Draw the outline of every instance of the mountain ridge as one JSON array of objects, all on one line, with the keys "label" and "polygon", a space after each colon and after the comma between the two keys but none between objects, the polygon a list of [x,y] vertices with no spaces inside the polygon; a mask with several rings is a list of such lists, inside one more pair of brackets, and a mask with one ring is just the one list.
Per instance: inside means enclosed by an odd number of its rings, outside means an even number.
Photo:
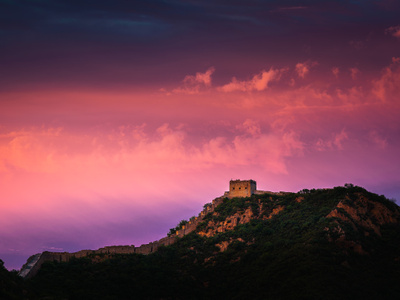
[{"label": "mountain ridge", "polygon": [[[137,247],[133,245],[123,245],[107,246],[94,250],[86,249],[71,253],[67,252],[51,252],[47,251],[33,255],[27,261],[21,269],[19,273],[22,277],[31,277],[35,275],[43,263],[47,261],[53,261],[66,262],[73,258],[80,258],[98,254],[142,254],[146,255],[155,252],[161,246],[167,246],[175,243],[176,238],[180,238],[196,230],[198,226],[208,214],[206,220],[210,219],[210,215],[214,217],[208,223],[208,232],[204,229],[197,232],[200,236],[209,237],[227,231],[232,230],[238,225],[250,222],[255,217],[250,205],[245,211],[228,216],[224,221],[214,221],[220,216],[219,212],[214,210],[225,201],[235,201],[229,198],[229,192],[226,192],[223,196],[215,198],[211,203],[207,203],[197,217],[193,217],[188,221],[177,227],[175,232],[170,232],[167,236],[155,241]],[[369,217],[366,221],[362,217],[367,212],[368,200],[364,197],[357,202],[356,207],[349,205],[351,199],[347,195],[326,217],[341,219],[350,223],[354,229],[355,227],[354,220],[373,230],[376,234],[380,235],[379,225],[387,223],[396,223],[400,217],[400,212],[393,214],[388,213],[383,204],[378,202],[374,204],[373,212],[379,223],[375,225]],[[316,191],[327,190],[329,189],[307,190],[305,189],[299,192],[301,195],[297,195],[298,193],[282,192],[258,191],[254,193],[255,197],[262,195],[269,195],[269,200],[273,201],[273,197],[285,195],[296,195],[294,201],[301,203],[304,199],[304,195]],[[278,205],[270,210],[267,215],[268,206],[259,199],[257,203],[259,212],[264,220],[270,219],[284,210],[284,206]],[[360,253],[364,252],[359,245],[353,245],[354,249]],[[230,244],[225,241],[220,249],[225,249]],[[346,244],[343,233],[340,239],[343,245]],[[343,232],[342,228],[338,224],[337,232]],[[239,198],[247,198],[245,197],[236,197]],[[346,243],[349,245],[353,243]]]},{"label": "mountain ridge", "polygon": [[175,241],[168,245],[161,245],[147,256],[136,253],[123,254],[110,251],[112,247],[101,248],[103,252],[90,251],[82,258],[72,257],[67,261],[51,259],[44,262],[35,276],[25,280],[33,299],[169,299],[302,299],[358,299],[395,298],[400,296],[398,284],[400,277],[400,207],[384,197],[369,192],[362,188],[348,184],[341,188],[304,190],[297,193],[274,193],[254,194],[249,197],[220,197],[205,205],[198,218],[186,221],[177,226],[177,236],[168,236]]},{"label": "mountain ridge", "polygon": [[98,254],[142,254],[146,255],[155,252],[161,246],[167,246],[175,243],[176,239],[184,236],[196,230],[197,226],[202,222],[205,215],[211,212],[226,199],[230,199],[236,197],[241,198],[253,195],[282,195],[291,193],[283,192],[262,191],[256,189],[256,182],[253,180],[230,180],[230,190],[224,193],[224,195],[216,198],[210,203],[205,204],[203,209],[198,215],[193,217],[188,221],[185,220],[175,228],[170,230],[167,236],[155,241],[137,247],[133,245],[123,245],[107,246],[94,250],[86,249],[71,253],[67,252],[53,252],[47,251],[35,254],[28,258],[26,263],[24,264],[18,274],[26,279],[36,275],[43,263],[47,261],[51,261],[66,262],[73,258],[80,258]]}]

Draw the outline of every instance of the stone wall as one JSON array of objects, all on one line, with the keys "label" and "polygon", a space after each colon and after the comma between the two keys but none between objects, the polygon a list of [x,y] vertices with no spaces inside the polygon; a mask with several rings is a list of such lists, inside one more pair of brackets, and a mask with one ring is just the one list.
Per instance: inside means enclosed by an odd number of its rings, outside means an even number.
[{"label": "stone wall", "polygon": [[220,197],[213,200],[211,204],[206,206],[199,215],[191,220],[179,230],[176,233],[153,242],[136,247],[133,245],[108,246],[95,250],[82,250],[74,253],[62,252],[45,252],[37,254],[29,258],[26,264],[20,270],[19,275],[26,278],[29,278],[35,275],[38,271],[43,263],[47,261],[67,262],[72,258],[80,258],[98,254],[134,254],[132,253],[147,255],[156,251],[162,245],[167,246],[173,244],[176,240],[176,239],[184,236],[194,231],[199,223],[201,223],[205,215],[211,212],[213,212],[216,207],[223,202],[224,197]]},{"label": "stone wall", "polygon": [[210,205],[205,206],[205,207],[198,216],[191,220],[187,224],[183,226],[181,230],[178,230],[174,236],[181,237],[192,232],[197,228],[198,224],[202,222],[205,215],[206,215],[210,212],[213,212],[215,208],[223,202],[224,197],[220,197],[213,200]]}]

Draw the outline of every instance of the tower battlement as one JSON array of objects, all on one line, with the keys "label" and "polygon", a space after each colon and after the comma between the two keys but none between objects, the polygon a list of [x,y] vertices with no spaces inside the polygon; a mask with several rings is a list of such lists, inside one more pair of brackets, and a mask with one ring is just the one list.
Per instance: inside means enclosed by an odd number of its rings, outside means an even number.
[{"label": "tower battlement", "polygon": [[255,194],[256,190],[256,181],[252,180],[230,180],[229,187],[229,192],[225,194],[228,198],[241,197],[249,197],[254,194]]}]

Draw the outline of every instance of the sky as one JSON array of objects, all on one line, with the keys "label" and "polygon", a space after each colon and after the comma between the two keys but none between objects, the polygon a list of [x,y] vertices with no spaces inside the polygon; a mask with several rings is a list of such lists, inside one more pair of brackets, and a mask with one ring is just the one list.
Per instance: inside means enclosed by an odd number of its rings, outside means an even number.
[{"label": "sky", "polygon": [[0,0],[0,257],[8,269],[19,269],[29,256],[44,251],[74,251],[99,248],[108,245],[139,245],[163,238],[180,220],[197,215],[204,205],[228,190],[230,179],[254,179],[259,190],[296,192],[302,189],[327,188],[352,183],[400,203],[400,2],[392,0],[338,1],[215,0],[209,1],[156,0],[152,1],[56,0]]}]

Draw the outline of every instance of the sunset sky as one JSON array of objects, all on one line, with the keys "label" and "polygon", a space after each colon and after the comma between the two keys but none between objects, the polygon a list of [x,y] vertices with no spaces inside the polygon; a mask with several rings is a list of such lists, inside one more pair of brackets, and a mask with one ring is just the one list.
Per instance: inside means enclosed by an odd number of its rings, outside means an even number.
[{"label": "sunset sky", "polygon": [[228,191],[229,179],[254,179],[261,190],[297,192],[302,189],[331,187],[352,183],[400,202],[400,2],[392,0],[340,1],[215,0],[211,1],[155,0],[150,1],[54,0],[0,0],[0,257],[9,269],[19,269],[30,255],[44,251],[75,251],[112,245],[141,244],[160,239],[181,220],[199,214],[204,204]]}]

